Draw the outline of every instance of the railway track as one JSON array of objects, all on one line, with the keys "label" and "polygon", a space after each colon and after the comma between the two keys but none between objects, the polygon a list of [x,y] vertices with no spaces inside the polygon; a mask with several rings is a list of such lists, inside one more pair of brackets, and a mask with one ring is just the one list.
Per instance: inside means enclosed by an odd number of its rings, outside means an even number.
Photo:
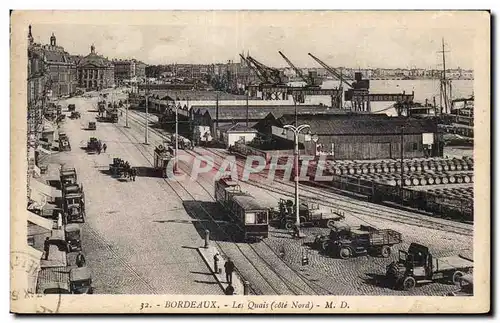
[{"label": "railway track", "polygon": [[[229,256],[233,254],[232,258],[237,258],[237,254],[241,254],[247,260],[249,265],[259,274],[256,282],[254,276],[253,282],[260,286],[257,288],[252,284],[253,291],[257,294],[284,294],[307,295],[316,294],[314,288],[310,287],[310,283],[299,276],[299,282],[302,280],[301,284],[291,282],[297,280],[297,276],[286,280],[281,273],[277,272],[274,268],[276,264],[271,264],[269,260],[264,258],[252,245],[236,243],[231,234],[224,229],[200,203],[197,204],[199,208],[216,226],[218,230],[229,238],[232,244],[225,244],[223,249],[218,240],[216,243],[222,251],[225,249],[225,253]],[[197,200],[193,194],[183,185],[179,182],[170,182],[164,178],[164,181],[176,194],[182,201]],[[143,156],[148,162],[152,166],[150,159],[154,155],[148,151],[144,152],[140,147],[136,147]],[[131,117],[129,112],[129,119],[143,127],[145,123],[133,117]],[[128,138],[133,137],[137,141],[137,137],[127,133],[117,125],[117,129],[123,133]],[[212,194],[197,180],[199,186],[205,191],[210,198],[214,200]],[[152,128],[152,132],[161,138],[165,137]],[[288,269],[298,276],[296,272],[288,266]],[[204,221],[199,222],[204,226]],[[285,275],[290,277],[290,272]],[[156,143],[161,145],[161,141]],[[240,272],[240,275],[244,277]]]},{"label": "railway track", "polygon": [[[319,190],[301,185],[301,191],[309,193],[308,199],[329,207],[333,207],[341,211],[345,211],[352,215],[366,216],[411,225],[422,225],[428,228],[441,230],[454,233],[472,236],[472,228],[467,228],[467,226],[473,226],[452,221],[447,221],[450,223],[442,223],[431,218],[426,219],[424,215],[411,214],[405,211],[395,211],[390,208],[371,203],[364,203],[357,200],[333,193],[326,193]],[[275,199],[280,200],[275,194],[290,197],[295,196],[282,188],[276,186],[282,185],[289,188],[294,188],[294,184],[280,181],[274,181],[273,185],[264,183],[265,181],[257,181],[254,179],[250,179],[245,183],[262,189]],[[229,156],[210,148],[200,148],[218,157],[225,158]],[[239,169],[243,169],[244,165],[237,160],[237,165]],[[325,201],[325,199],[335,199],[336,203]],[[265,175],[261,174],[256,175],[263,179],[266,179]],[[330,187],[322,185],[326,190]],[[269,191],[276,193],[272,195]],[[384,217],[383,213],[389,215]],[[377,215],[374,211],[379,211]]]},{"label": "railway track", "polygon": [[[392,208],[373,203],[364,202],[338,194],[331,192],[326,193],[320,189],[302,186],[300,191],[310,193],[309,199],[327,207],[332,207],[342,211],[347,212],[359,219],[359,216],[364,216],[410,225],[417,225],[432,229],[469,236],[473,236],[473,226],[467,223],[463,223],[449,220],[437,219],[427,216],[419,214],[413,214],[409,212],[400,210],[396,211]],[[280,199],[275,195],[270,193],[270,191],[278,194],[282,196],[293,197],[294,193],[290,193],[284,188],[294,188],[294,184],[283,181],[273,181],[272,184],[266,184],[264,180],[260,181],[250,179],[244,183],[252,186],[260,188],[275,199]],[[211,148],[199,147],[197,148],[211,154],[225,159],[230,154],[225,154]],[[237,165],[240,170],[245,166],[236,158]],[[331,190],[329,186],[319,184],[326,190]],[[265,174],[257,174],[261,179],[266,179]],[[145,120],[144,116],[138,113],[133,114]],[[335,203],[327,201],[325,199],[337,201]],[[201,153],[198,155],[207,155]],[[220,166],[220,162],[216,165]],[[164,136],[160,133],[159,136]]]}]

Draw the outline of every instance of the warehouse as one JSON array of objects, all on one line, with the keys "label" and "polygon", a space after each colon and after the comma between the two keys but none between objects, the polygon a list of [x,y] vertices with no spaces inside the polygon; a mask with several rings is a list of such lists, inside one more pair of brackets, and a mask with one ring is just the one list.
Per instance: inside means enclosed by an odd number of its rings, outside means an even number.
[{"label": "warehouse", "polygon": [[[298,124],[308,124],[310,128],[310,133],[299,136],[300,148],[304,148],[307,155],[327,155],[334,159],[340,160],[359,159],[397,159],[401,157],[401,144],[403,144],[404,158],[436,157],[442,155],[442,135],[438,134],[437,122],[432,120],[416,119],[410,119],[402,117],[391,117],[381,114],[351,114],[299,114],[297,118]],[[260,122],[254,126],[262,136],[272,136],[276,149],[289,149],[293,147],[294,134],[284,129],[284,125],[295,125],[296,115],[288,114],[277,118],[270,116],[266,117],[265,122]]]},{"label": "warehouse", "polygon": [[[191,139],[196,139],[194,135],[205,135],[208,128],[210,131],[209,137],[214,137],[223,142],[224,125],[231,124],[229,125],[240,124],[251,127],[266,117],[271,112],[278,117],[290,113],[294,113],[295,109],[294,105],[286,106],[249,106],[248,109],[244,106],[221,106],[217,108],[216,106],[193,106],[189,109],[183,107],[178,109],[179,131],[180,134]],[[160,117],[160,126],[168,131],[174,131],[175,121],[175,109],[170,106]],[[297,107],[298,113],[306,113],[325,112],[331,110],[324,106],[312,105],[301,105]],[[198,138],[199,140],[204,141],[204,138]],[[223,127],[222,129],[218,130],[219,127]]]}]

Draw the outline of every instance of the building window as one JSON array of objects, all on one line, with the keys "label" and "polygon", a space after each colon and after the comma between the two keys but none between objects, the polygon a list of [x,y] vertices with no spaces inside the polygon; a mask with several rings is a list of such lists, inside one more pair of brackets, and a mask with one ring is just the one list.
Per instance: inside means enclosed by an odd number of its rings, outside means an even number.
[{"label": "building window", "polygon": [[239,136],[239,141],[243,143],[245,143],[245,136]]},{"label": "building window", "polygon": [[417,151],[418,149],[418,143],[412,143],[412,149],[413,151]]}]

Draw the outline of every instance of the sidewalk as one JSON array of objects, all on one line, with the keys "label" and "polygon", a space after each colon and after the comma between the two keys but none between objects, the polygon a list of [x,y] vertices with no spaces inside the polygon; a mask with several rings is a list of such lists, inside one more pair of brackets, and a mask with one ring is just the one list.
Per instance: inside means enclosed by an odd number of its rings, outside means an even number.
[{"label": "sidewalk", "polygon": [[[223,291],[225,291],[228,285],[226,279],[224,269],[224,264],[226,260],[221,253],[217,248],[213,246],[209,246],[208,248],[201,247],[197,249],[204,261],[219,284]],[[235,270],[232,277],[233,281],[234,295],[243,295],[243,281]],[[216,253],[219,253],[219,259],[218,266],[221,270],[220,273],[214,273],[214,262],[213,258]]]}]

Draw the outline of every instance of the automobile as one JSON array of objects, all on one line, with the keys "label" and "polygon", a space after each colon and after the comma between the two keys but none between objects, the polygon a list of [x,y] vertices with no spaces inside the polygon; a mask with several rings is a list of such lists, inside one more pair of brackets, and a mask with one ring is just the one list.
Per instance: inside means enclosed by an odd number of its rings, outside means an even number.
[{"label": "automobile", "polygon": [[68,284],[69,283],[61,282],[45,282],[47,283],[40,284],[39,289],[43,294],[71,294],[70,288]]},{"label": "automobile", "polygon": [[473,275],[471,274],[468,274],[461,276],[458,280],[459,289],[455,290],[444,295],[446,296],[473,296]]},{"label": "automobile", "polygon": [[70,223],[65,226],[65,240],[66,240],[69,252],[77,251],[81,251],[82,250],[81,241],[81,229],[79,225],[74,223]]},{"label": "automobile", "polygon": [[88,130],[96,130],[96,122],[89,122],[88,125]]},{"label": "automobile", "polygon": [[70,276],[69,278],[70,282],[70,289],[72,294],[93,294],[92,280],[91,273],[88,267],[84,267],[72,268],[70,271]]},{"label": "automobile", "polygon": [[69,104],[68,107],[68,111],[71,112],[76,110],[76,108],[75,104]]}]

